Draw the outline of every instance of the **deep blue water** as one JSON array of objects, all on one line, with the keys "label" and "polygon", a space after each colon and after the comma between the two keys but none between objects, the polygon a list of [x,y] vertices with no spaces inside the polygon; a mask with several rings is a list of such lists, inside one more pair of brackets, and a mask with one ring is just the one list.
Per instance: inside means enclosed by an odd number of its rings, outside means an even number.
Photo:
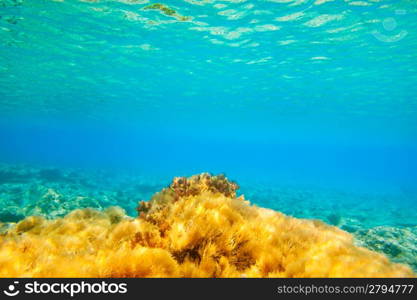
[{"label": "deep blue water", "polygon": [[203,172],[223,172],[233,179],[244,182],[263,182],[271,184],[311,185],[352,191],[385,192],[416,191],[417,179],[417,4],[413,1],[323,1],[281,0],[269,1],[166,1],[162,3],[178,12],[171,16],[159,11],[143,9],[153,2],[134,0],[102,1],[2,0],[0,7],[0,161],[7,163],[29,163],[71,167],[127,169],[143,174],[156,174],[166,178]]}]

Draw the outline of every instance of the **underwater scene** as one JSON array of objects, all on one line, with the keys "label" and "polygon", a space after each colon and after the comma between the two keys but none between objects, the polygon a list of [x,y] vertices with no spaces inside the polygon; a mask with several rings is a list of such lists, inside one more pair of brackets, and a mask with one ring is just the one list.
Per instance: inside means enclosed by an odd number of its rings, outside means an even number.
[{"label": "underwater scene", "polygon": [[165,0],[158,2],[144,0],[0,0],[0,277],[417,277],[417,2],[410,0]]}]

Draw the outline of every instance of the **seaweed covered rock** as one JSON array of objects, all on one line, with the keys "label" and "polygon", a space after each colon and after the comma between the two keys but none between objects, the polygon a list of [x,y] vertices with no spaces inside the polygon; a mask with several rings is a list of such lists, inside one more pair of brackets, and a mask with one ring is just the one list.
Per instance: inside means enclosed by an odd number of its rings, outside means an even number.
[{"label": "seaweed covered rock", "polygon": [[171,185],[153,196],[150,202],[139,204],[140,217],[128,218],[121,209],[113,208],[101,212],[90,209],[77,210],[62,218],[51,220],[38,217],[30,217],[20,222],[0,237],[0,277],[52,277],[58,276],[81,277],[402,277],[415,276],[408,266],[392,263],[383,255],[354,245],[352,235],[322,222],[292,218],[278,212],[253,206],[241,196],[236,196],[237,185],[229,181],[223,176],[212,176],[207,173],[187,178],[175,178]]},{"label": "seaweed covered rock", "polygon": [[214,194],[221,194],[227,197],[236,197],[236,192],[240,187],[235,183],[227,180],[223,174],[213,176],[207,173],[202,173],[202,174],[191,176],[190,178],[182,177],[178,177],[174,178],[170,186],[155,194],[149,202],[141,201],[137,209],[139,214],[143,212],[148,212],[150,208],[158,209],[162,206],[166,206],[167,202],[174,202],[184,197],[195,196],[208,191]]}]

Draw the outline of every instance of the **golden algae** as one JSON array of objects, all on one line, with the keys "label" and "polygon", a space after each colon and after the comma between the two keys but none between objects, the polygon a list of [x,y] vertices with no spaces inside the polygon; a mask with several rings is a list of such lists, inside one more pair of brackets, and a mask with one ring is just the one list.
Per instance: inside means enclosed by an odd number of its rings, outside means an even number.
[{"label": "golden algae", "polygon": [[0,236],[0,276],[5,277],[221,277],[408,277],[415,276],[407,266],[392,263],[385,256],[354,245],[352,236],[346,232],[318,221],[296,219],[274,211],[253,206],[241,196],[236,196],[237,185],[229,181],[223,176],[212,176],[207,173],[186,178],[175,178],[171,185],[153,196],[149,202],[141,202],[138,208],[139,218],[129,218],[121,208],[112,207],[102,212],[91,209],[76,210],[62,218],[48,220],[41,217],[29,217],[18,223]]}]

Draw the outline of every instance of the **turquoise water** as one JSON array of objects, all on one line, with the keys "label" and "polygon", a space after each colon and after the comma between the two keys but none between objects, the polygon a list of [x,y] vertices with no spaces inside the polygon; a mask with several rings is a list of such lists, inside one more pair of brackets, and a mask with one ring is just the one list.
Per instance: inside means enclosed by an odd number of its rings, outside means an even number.
[{"label": "turquoise water", "polygon": [[77,207],[119,205],[133,215],[137,201],[147,199],[176,176],[186,176],[203,172],[224,173],[241,184],[241,192],[252,202],[298,217],[319,219],[354,233],[359,242],[417,268],[417,5],[415,1],[295,0],[165,1],[160,5],[144,0],[85,1],[69,0],[0,0],[0,163],[0,200],[3,204],[0,216],[1,222],[15,222],[27,215],[39,214],[51,217],[59,216]]}]

